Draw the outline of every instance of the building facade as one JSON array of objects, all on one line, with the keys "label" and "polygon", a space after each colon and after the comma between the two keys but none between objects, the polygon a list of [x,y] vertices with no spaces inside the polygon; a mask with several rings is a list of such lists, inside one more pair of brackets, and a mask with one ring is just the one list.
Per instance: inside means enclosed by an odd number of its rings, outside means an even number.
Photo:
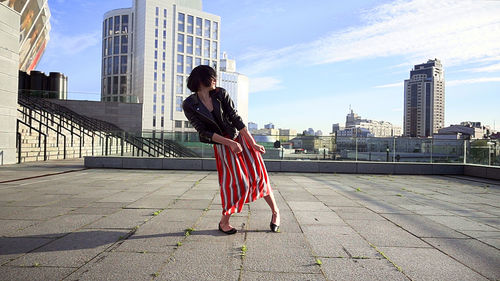
[{"label": "building facade", "polygon": [[248,123],[248,106],[249,82],[248,77],[240,73],[236,72],[236,63],[234,60],[228,59],[226,54],[224,52],[220,61],[220,69],[218,83],[220,87],[225,88],[228,93],[235,104],[235,107],[238,113],[243,119],[244,123]]},{"label": "building facade", "polygon": [[193,67],[203,64],[212,66],[218,70],[219,63],[220,29],[220,17],[202,11],[202,0],[134,0],[131,8],[113,10],[105,13],[103,23],[102,92],[102,101],[133,102],[143,103],[142,130],[157,131],[177,131],[192,130],[182,111],[182,101],[192,93],[187,89],[186,80]]},{"label": "building facade", "polygon": [[401,127],[395,126],[391,123],[386,121],[380,121],[367,119],[363,119],[351,109],[346,118],[345,129],[341,130],[337,130],[339,136],[358,136],[365,135],[371,137],[384,137],[401,136]]},{"label": "building facade", "polygon": [[423,64],[415,65],[413,70],[410,73],[410,79],[404,80],[404,136],[409,137],[430,137],[440,129],[444,127],[445,82],[444,77],[444,70],[439,59],[429,60]]}]

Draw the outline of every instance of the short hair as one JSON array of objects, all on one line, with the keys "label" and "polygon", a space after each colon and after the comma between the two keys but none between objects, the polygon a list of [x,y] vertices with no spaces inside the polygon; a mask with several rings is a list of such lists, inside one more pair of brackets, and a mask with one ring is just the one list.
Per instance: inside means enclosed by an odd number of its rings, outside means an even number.
[{"label": "short hair", "polygon": [[187,80],[187,87],[193,92],[197,92],[199,89],[201,84],[202,84],[207,87],[211,86],[212,79],[216,79],[217,78],[216,71],[211,67],[207,65],[199,65],[192,70]]}]

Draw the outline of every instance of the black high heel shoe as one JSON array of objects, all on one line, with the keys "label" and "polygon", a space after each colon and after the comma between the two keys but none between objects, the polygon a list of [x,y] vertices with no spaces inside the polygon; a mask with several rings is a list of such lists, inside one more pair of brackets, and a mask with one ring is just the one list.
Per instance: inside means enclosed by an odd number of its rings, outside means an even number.
[{"label": "black high heel shoe", "polygon": [[229,235],[237,233],[237,229],[233,228],[227,231],[224,231],[221,227],[219,222],[218,228],[219,230],[220,231],[224,233]]},{"label": "black high heel shoe", "polygon": [[281,231],[279,229],[279,225],[274,224],[272,221],[272,220],[276,214],[273,214],[271,219],[270,226],[271,232],[277,232]]}]

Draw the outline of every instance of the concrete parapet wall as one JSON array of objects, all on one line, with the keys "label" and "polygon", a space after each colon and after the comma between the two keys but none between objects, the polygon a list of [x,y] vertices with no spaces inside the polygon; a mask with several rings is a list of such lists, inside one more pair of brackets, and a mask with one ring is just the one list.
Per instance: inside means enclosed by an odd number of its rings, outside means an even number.
[{"label": "concrete parapet wall", "polygon": [[[500,180],[500,167],[492,167],[476,165],[462,164],[436,163],[398,163],[376,162],[329,161],[304,161],[282,160],[265,160],[266,166],[269,172],[296,172],[319,173],[341,173],[364,174],[386,174],[429,175],[464,175],[491,179]],[[146,169],[185,170],[193,170],[216,171],[216,166],[215,159],[209,158],[160,158],[105,156],[85,156],[84,167],[92,168]]]}]

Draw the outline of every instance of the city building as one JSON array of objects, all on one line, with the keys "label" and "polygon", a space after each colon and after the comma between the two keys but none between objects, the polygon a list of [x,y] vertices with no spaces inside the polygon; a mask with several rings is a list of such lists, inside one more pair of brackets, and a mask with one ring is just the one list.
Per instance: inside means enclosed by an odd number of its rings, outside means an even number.
[{"label": "city building", "polygon": [[296,130],[292,129],[281,129],[280,127],[279,132],[279,140],[283,142],[285,141],[289,141],[292,137],[293,138],[297,136],[297,134]]},{"label": "city building", "polygon": [[[379,121],[367,119],[362,118],[351,109],[346,118],[345,129],[340,130],[338,124],[333,124],[337,127],[331,129],[339,128],[336,130],[339,136],[355,136],[380,137],[384,137],[401,136],[401,127],[395,126],[391,123],[386,121]],[[361,130],[355,130],[357,129],[363,129]]]},{"label": "city building", "polygon": [[143,103],[142,129],[153,131],[176,131],[193,130],[182,112],[182,101],[192,93],[187,89],[186,80],[192,69],[200,64],[209,65],[218,70],[219,63],[220,29],[220,17],[202,11],[202,0],[134,0],[131,8],[118,9],[107,12],[104,16],[103,22],[102,83],[102,101],[129,102]]},{"label": "city building", "polygon": [[34,69],[42,56],[49,38],[50,26],[50,11],[47,1],[26,0],[22,1],[10,0],[0,0],[0,32],[1,36],[0,45],[0,117],[3,120],[0,123],[0,165],[7,164],[12,164],[16,162],[16,130],[18,99],[18,86],[19,70],[29,72]]},{"label": "city building", "polygon": [[275,127],[273,123],[267,123],[269,124],[265,124],[264,127],[266,129],[275,129]]},{"label": "city building", "polygon": [[256,130],[258,130],[258,124],[253,122],[248,122],[248,129],[251,133],[252,132]]},{"label": "city building", "polygon": [[236,64],[235,60],[228,59],[226,53],[223,53],[222,57],[220,60],[220,70],[218,82],[220,87],[225,88],[228,93],[235,104],[235,107],[238,113],[242,118],[245,123],[248,121],[248,105],[249,83],[248,77],[240,73],[236,72]]},{"label": "city building", "polygon": [[404,136],[409,137],[430,137],[444,127],[444,107],[445,103],[444,76],[444,71],[440,60],[439,59],[429,60],[425,63],[414,66],[414,69],[410,71],[410,79],[404,80]]},{"label": "city building", "polygon": [[335,123],[333,124],[332,125],[332,133],[334,133],[338,131],[339,129],[340,131],[340,125],[339,123]]}]

